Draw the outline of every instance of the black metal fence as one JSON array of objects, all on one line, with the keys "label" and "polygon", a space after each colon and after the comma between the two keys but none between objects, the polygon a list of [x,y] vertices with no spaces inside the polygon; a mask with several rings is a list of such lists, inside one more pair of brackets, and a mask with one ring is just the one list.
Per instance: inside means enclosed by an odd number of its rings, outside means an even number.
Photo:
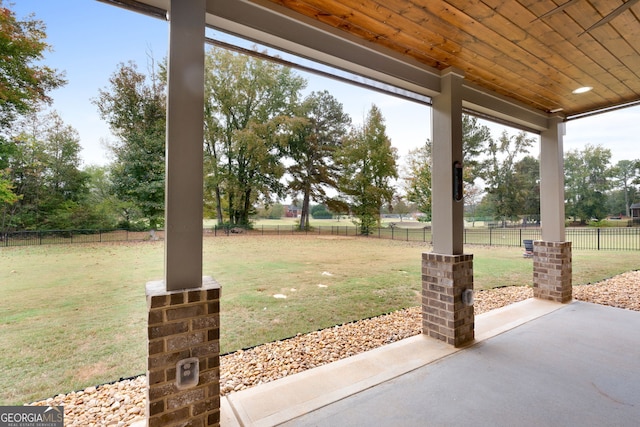
[{"label": "black metal fence", "polygon": [[[204,236],[277,235],[318,235],[375,238],[428,243],[432,241],[431,228],[404,228],[399,226],[373,229],[367,234],[363,234],[361,228],[351,225],[318,226],[306,231],[299,231],[296,225],[276,225],[272,226],[261,225],[248,229],[236,227],[230,228],[213,227],[203,229]],[[58,244],[119,242],[156,240],[165,238],[162,230],[156,232],[142,231],[112,230],[52,230],[50,231],[31,231],[9,232],[0,234],[0,247]],[[566,239],[572,242],[572,249],[597,250],[640,250],[640,227],[610,228],[581,228],[566,228]],[[541,228],[468,228],[464,230],[464,244],[492,246],[524,247],[523,240],[541,240]]]},{"label": "black metal fence", "polygon": [[[428,243],[432,241],[432,234],[430,227],[418,228],[389,227],[372,229],[369,234],[363,234],[361,228],[352,225],[338,226],[318,226],[306,231],[299,231],[296,225],[277,225],[271,226],[261,225],[250,229],[213,227],[209,232],[216,236],[227,236],[247,234],[252,235],[298,235],[302,234],[311,235],[356,236]],[[577,227],[565,229],[567,240],[572,242],[572,249],[597,250],[640,250],[640,227],[600,228]],[[468,228],[464,230],[464,244],[492,246],[524,247],[523,240],[538,240],[542,238],[541,229],[536,227],[528,228]]]},{"label": "black metal fence", "polygon": [[165,236],[163,231],[152,232],[148,231],[106,230],[48,230],[44,231],[20,231],[0,233],[0,247],[19,246],[27,246],[57,244],[95,243],[120,242],[154,240],[161,239]]}]

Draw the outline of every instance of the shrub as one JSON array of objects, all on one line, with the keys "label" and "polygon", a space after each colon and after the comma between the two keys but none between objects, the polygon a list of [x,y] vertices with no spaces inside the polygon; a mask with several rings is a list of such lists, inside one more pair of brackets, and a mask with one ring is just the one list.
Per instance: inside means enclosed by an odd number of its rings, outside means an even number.
[{"label": "shrub", "polygon": [[332,219],[333,217],[333,213],[325,209],[316,209],[316,210],[312,212],[312,217],[315,219]]}]

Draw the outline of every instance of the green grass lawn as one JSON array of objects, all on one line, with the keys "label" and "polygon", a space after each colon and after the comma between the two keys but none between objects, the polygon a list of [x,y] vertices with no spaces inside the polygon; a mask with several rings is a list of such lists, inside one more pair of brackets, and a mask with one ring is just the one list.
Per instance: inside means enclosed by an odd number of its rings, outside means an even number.
[{"label": "green grass lawn", "polygon": [[[147,281],[161,279],[163,274],[163,242],[141,243],[64,245],[0,248],[0,289],[4,295],[0,302],[0,405],[18,404],[146,372],[146,306],[144,286]],[[420,243],[330,236],[224,236],[206,238],[204,246],[204,274],[212,276],[222,285],[221,341],[222,353],[416,305],[419,301],[421,254],[431,248]],[[474,255],[475,288],[531,284],[532,260],[522,258],[522,248],[468,247]],[[637,267],[637,252],[573,251],[574,284],[594,282]],[[285,294],[287,299],[275,299],[274,294]]]}]

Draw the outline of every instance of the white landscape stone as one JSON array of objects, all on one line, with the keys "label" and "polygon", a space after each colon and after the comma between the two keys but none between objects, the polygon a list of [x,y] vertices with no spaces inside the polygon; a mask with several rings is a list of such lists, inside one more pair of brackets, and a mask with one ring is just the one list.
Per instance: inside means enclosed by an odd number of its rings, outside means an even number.
[{"label": "white landscape stone", "polygon": [[[220,357],[220,386],[222,395],[245,389],[337,360],[421,333],[421,307],[414,307],[389,314],[305,334],[300,334],[290,339],[268,343],[246,350],[241,350]],[[115,383],[102,385],[36,402],[31,405],[63,405],[65,409],[65,427],[102,426],[120,426],[141,427],[146,425],[145,415],[146,405],[146,376],[141,376]],[[574,299],[640,311],[640,271],[625,273],[595,284],[573,287]],[[532,287],[507,287],[491,290],[477,290],[473,309],[478,314],[532,297]],[[112,407],[117,392],[119,397],[120,407]]]}]

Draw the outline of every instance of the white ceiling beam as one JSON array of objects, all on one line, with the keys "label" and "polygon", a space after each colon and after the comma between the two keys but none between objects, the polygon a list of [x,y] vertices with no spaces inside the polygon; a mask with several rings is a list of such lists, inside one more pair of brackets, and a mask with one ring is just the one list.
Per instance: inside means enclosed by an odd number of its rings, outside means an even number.
[{"label": "white ceiling beam", "polygon": [[440,90],[440,82],[439,71],[416,62],[412,62],[394,52],[381,49],[373,44],[369,44],[346,33],[292,12],[287,9],[268,2],[249,2],[240,0],[209,0],[207,24],[220,30],[290,53],[352,73],[360,75],[429,97],[436,95]]},{"label": "white ceiling beam", "polygon": [[[266,0],[207,0],[207,26],[320,63],[428,97],[438,96],[441,89],[440,71],[413,60],[301,15]],[[464,81],[463,107],[500,122],[512,124],[517,127],[539,133],[548,128],[550,114],[533,109],[519,102]],[[169,10],[169,0],[138,0],[137,3],[153,6],[161,10]],[[119,0],[127,7],[134,9],[131,5],[135,0]]]},{"label": "white ceiling beam", "polygon": [[541,111],[533,109],[517,101],[486,90],[469,82],[465,81],[463,89],[463,107],[476,112],[483,116],[492,117],[500,122],[510,124],[518,128],[537,133],[541,132],[548,129],[550,114]]}]

